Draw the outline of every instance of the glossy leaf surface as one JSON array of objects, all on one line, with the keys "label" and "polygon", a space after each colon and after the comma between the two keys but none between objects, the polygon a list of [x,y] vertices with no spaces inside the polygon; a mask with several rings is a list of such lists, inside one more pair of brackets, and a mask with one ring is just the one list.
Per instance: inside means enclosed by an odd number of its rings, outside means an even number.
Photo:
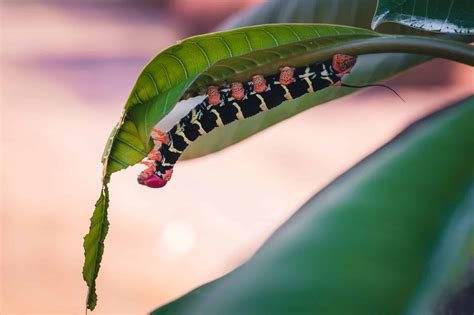
[{"label": "glossy leaf surface", "polygon": [[411,126],[390,142],[355,166],[317,194],[280,228],[271,237],[249,261],[231,273],[199,288],[179,299],[156,310],[153,314],[357,314],[431,314],[439,305],[443,293],[461,281],[474,257],[472,244],[474,228],[474,136],[474,96],[462,102],[427,117]]},{"label": "glossy leaf surface", "polygon": [[393,22],[424,30],[445,33],[459,33],[474,34],[474,12],[472,0],[378,0],[377,9],[372,24],[374,29],[381,24],[387,22]]}]

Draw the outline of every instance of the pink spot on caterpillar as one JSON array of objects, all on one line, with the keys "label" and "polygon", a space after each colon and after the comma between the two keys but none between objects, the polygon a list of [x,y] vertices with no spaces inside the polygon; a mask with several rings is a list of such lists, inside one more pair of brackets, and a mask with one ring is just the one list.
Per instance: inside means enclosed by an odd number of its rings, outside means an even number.
[{"label": "pink spot on caterpillar", "polygon": [[342,77],[352,69],[356,62],[357,58],[356,56],[352,56],[343,54],[335,54],[333,57],[332,62],[332,66],[335,71],[337,76]]},{"label": "pink spot on caterpillar", "polygon": [[167,180],[161,178],[157,175],[152,172],[148,172],[147,170],[141,172],[137,179],[138,183],[142,185],[144,185],[151,188],[160,188],[166,185],[167,181]]},{"label": "pink spot on caterpillar", "polygon": [[253,88],[256,93],[261,93],[265,92],[267,88],[266,81],[263,75],[254,75],[252,78],[253,84]]},{"label": "pink spot on caterpillar", "polygon": [[241,100],[244,98],[245,94],[244,87],[243,89],[243,84],[239,82],[233,82],[231,85],[232,97],[237,100]]},{"label": "pink spot on caterpillar", "polygon": [[154,141],[154,142],[158,142],[166,144],[170,143],[169,142],[169,138],[167,133],[156,128],[153,128],[152,131],[157,135],[154,137],[152,137]]},{"label": "pink spot on caterpillar", "polygon": [[209,86],[207,92],[208,100],[209,104],[215,106],[220,104],[221,103],[220,94],[219,90],[217,86]]},{"label": "pink spot on caterpillar", "polygon": [[280,74],[279,81],[281,85],[288,85],[294,82],[294,74],[295,68],[287,66],[280,68]]},{"label": "pink spot on caterpillar", "polygon": [[148,160],[149,159],[155,161],[160,161],[162,159],[162,155],[161,154],[158,150],[154,149],[147,155]]}]

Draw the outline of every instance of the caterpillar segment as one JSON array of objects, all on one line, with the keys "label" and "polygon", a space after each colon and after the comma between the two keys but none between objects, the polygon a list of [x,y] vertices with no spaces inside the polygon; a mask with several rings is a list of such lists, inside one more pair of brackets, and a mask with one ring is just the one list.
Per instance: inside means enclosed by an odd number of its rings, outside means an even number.
[{"label": "caterpillar segment", "polygon": [[297,68],[289,66],[281,67],[278,74],[268,76],[254,75],[249,82],[232,82],[230,88],[226,87],[209,86],[207,90],[207,97],[194,108],[167,132],[154,129],[152,135],[157,147],[148,156],[149,161],[142,162],[148,167],[138,175],[138,183],[153,188],[163,187],[171,178],[174,166],[186,148],[200,136],[209,133],[214,129],[231,123],[237,120],[245,119],[276,107],[285,101],[298,98],[307,93],[316,92],[327,87],[340,85],[342,77],[352,69],[356,61],[356,57],[342,54],[336,54],[329,60]]},{"label": "caterpillar segment", "polygon": [[[152,137],[155,143],[162,143],[166,144],[169,143],[169,138],[167,133],[155,128],[153,128],[152,131]],[[154,132],[155,136],[153,136],[153,134]]]},{"label": "caterpillar segment", "polygon": [[263,75],[254,75],[252,78],[253,91],[254,95],[256,93],[262,93],[266,91],[267,90],[267,86],[265,78]]}]

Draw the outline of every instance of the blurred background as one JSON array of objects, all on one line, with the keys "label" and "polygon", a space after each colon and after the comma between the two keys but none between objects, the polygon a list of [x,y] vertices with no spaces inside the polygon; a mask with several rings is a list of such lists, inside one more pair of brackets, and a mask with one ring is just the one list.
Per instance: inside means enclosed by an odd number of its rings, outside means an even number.
[{"label": "blurred background", "polygon": [[[210,31],[230,15],[263,2],[258,0],[64,1],[1,1],[1,247],[0,312],[4,314],[25,313],[84,314],[86,287],[81,275],[83,260],[83,236],[87,233],[94,204],[99,195],[101,174],[100,157],[107,138],[142,67],[161,50],[185,37]],[[172,180],[164,190],[153,190],[137,184],[136,177],[144,166],[136,166],[114,175],[110,187],[109,232],[97,286],[99,298],[95,313],[117,313],[142,314],[232,270],[251,256],[271,233],[315,193],[362,158],[386,142],[414,120],[473,93],[474,71],[469,67],[441,60],[434,60],[386,82],[401,94],[405,103],[385,89],[371,88],[304,112],[221,152],[199,159],[178,163]],[[281,174],[289,159],[293,159],[291,176]]]}]

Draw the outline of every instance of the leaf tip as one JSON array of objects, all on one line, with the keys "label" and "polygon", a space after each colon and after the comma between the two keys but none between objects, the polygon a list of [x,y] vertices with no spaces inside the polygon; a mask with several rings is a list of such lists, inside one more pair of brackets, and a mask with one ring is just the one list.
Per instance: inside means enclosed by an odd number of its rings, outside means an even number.
[{"label": "leaf tip", "polygon": [[90,222],[89,232],[84,237],[83,248],[84,246],[84,263],[82,271],[84,281],[86,282],[88,289],[86,300],[86,308],[92,311],[95,307],[97,302],[96,285],[96,279],[98,275],[104,250],[104,243],[106,235],[108,231],[109,223],[107,217],[107,212],[109,201],[108,185],[105,182],[102,187],[101,194],[95,205],[95,208],[92,216]]}]

